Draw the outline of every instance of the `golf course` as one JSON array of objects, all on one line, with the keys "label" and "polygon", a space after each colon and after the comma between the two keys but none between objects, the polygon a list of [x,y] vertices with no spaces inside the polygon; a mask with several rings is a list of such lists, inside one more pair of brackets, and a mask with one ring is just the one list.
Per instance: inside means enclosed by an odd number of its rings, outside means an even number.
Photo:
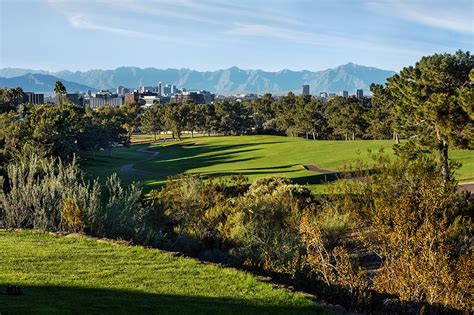
[{"label": "golf course", "polygon": [[0,287],[3,288],[11,284],[20,285],[23,291],[22,295],[0,295],[0,314],[26,313],[45,314],[81,313],[104,314],[128,313],[205,314],[318,314],[327,312],[311,300],[310,296],[291,292],[257,280],[254,276],[238,270],[200,263],[196,260],[173,256],[168,253],[157,250],[146,249],[140,246],[130,246],[98,241],[74,235],[61,236],[29,231],[4,231],[0,232]]},{"label": "golf course", "polygon": [[[161,187],[168,177],[183,173],[193,173],[208,177],[216,177],[229,178],[235,175],[244,175],[251,181],[261,177],[278,176],[286,177],[300,184],[307,184],[315,191],[322,191],[325,183],[335,178],[330,172],[341,172],[347,169],[358,159],[370,164],[372,160],[371,156],[381,150],[389,156],[393,155],[393,141],[389,140],[325,141],[315,141],[302,138],[277,136],[201,136],[192,138],[188,137],[180,141],[159,141],[155,143],[138,143],[146,137],[136,136],[135,143],[128,147],[120,147],[113,150],[96,152],[94,160],[90,151],[81,155],[81,166],[91,178],[103,178],[115,172],[126,182],[141,181],[147,189]],[[470,150],[450,150],[450,157],[462,164],[456,175],[461,184],[474,181],[474,152]]]}]

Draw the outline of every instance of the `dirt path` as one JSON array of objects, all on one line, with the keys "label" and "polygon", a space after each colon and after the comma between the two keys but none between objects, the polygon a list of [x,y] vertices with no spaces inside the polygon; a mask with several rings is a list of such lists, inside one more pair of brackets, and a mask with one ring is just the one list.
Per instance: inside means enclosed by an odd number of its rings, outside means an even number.
[{"label": "dirt path", "polygon": [[474,194],[474,183],[469,183],[465,184],[460,184],[458,187],[459,191],[460,190],[468,191]]},{"label": "dirt path", "polygon": [[157,151],[153,151],[146,148],[144,148],[136,150],[136,152],[146,153],[150,153],[150,155],[145,159],[137,161],[133,163],[126,164],[121,167],[120,172],[125,173],[141,176],[155,176],[156,174],[149,172],[141,170],[135,168],[135,165],[149,161],[154,160],[157,156],[160,153]]},{"label": "dirt path", "polygon": [[313,172],[317,172],[323,174],[333,174],[337,173],[337,172],[329,170],[322,169],[314,165],[301,165],[307,170]]},{"label": "dirt path", "polygon": [[[322,169],[314,165],[301,165],[307,170],[313,172],[317,172],[323,174],[336,174],[339,173],[334,171]],[[461,184],[457,186],[459,190],[468,191],[474,194],[474,183],[469,183],[465,184]]]}]

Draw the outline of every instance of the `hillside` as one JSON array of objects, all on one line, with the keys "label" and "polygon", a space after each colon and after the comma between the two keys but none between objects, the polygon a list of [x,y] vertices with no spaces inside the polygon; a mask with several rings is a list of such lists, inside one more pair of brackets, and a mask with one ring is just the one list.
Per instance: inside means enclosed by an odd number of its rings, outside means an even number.
[{"label": "hillside", "polygon": [[170,254],[137,246],[118,245],[74,236],[62,237],[39,232],[0,231],[0,287],[3,291],[8,284],[20,285],[25,293],[21,296],[0,296],[0,313],[60,313],[122,313],[210,314],[250,314],[254,313],[271,314],[313,314],[322,313],[322,308],[313,303],[309,297],[275,288],[270,284],[259,281],[249,274],[233,269],[204,264],[192,259],[174,257]]},{"label": "hillside", "polygon": [[21,87],[26,92],[53,92],[56,81],[60,80],[64,85],[68,92],[77,92],[82,91],[84,92],[89,90],[96,91],[97,89],[92,87],[77,83],[68,81],[51,75],[35,73],[36,74],[29,73],[20,76],[10,77],[11,78],[0,77],[0,86],[10,88]]},{"label": "hillside", "polygon": [[[384,83],[386,79],[394,74],[395,72],[349,63],[335,68],[313,72],[305,70],[299,71],[284,70],[277,72],[269,72],[261,70],[244,70],[237,67],[222,70],[202,72],[188,69],[166,69],[127,67],[121,67],[114,70],[91,70],[84,72],[78,71],[74,72],[64,71],[48,73],[59,78],[102,89],[111,89],[121,85],[132,88],[142,85],[156,86],[159,81],[190,89],[205,89],[220,94],[226,94],[247,92],[260,93],[269,92],[277,94],[282,94],[291,91],[300,93],[302,84],[309,84],[313,95],[322,91],[331,92],[337,92],[344,90],[352,92],[356,89],[364,89],[367,94],[371,83]],[[19,75],[32,70],[6,68],[0,70],[0,76]]]}]

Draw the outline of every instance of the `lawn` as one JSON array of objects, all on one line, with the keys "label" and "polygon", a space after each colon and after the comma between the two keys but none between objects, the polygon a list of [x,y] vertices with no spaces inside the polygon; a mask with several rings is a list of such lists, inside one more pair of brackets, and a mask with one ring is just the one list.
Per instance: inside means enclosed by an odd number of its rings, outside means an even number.
[{"label": "lawn", "polygon": [[[205,176],[213,177],[218,176],[228,178],[233,175],[241,174],[247,176],[251,180],[261,177],[272,176],[282,176],[287,177],[298,183],[311,185],[316,191],[321,190],[322,185],[330,176],[306,170],[300,165],[314,165],[325,170],[341,171],[347,165],[360,158],[365,161],[370,161],[369,148],[374,152],[383,149],[388,154],[392,155],[393,140],[325,141],[315,141],[292,137],[268,136],[256,136],[228,137],[220,136],[210,137],[202,136],[192,139],[188,138],[180,142],[170,142],[159,144],[135,144],[128,148],[119,148],[114,151],[111,158],[105,151],[98,154],[96,160],[89,159],[90,154],[84,154],[81,164],[86,171],[93,176],[103,177],[117,171],[125,181],[140,180],[149,188],[162,186],[167,177],[181,173],[199,173]],[[463,151],[451,151],[451,157],[459,161],[463,164],[458,173],[458,178],[464,181],[474,180],[474,151]],[[132,164],[140,172],[134,173],[121,171],[121,167],[126,164]],[[155,159],[144,161],[151,154],[135,150],[159,151]]]},{"label": "lawn", "polygon": [[7,285],[21,285],[25,294],[18,296],[9,296],[0,294],[0,314],[35,313],[119,313],[228,314],[253,314],[257,313],[278,314],[312,314],[325,312],[323,308],[314,303],[310,296],[275,288],[270,284],[259,281],[250,274],[230,268],[225,268],[207,264],[202,264],[195,260],[173,256],[167,253],[138,246],[119,245],[73,236],[66,237],[31,231],[0,231],[0,289],[4,290]]}]

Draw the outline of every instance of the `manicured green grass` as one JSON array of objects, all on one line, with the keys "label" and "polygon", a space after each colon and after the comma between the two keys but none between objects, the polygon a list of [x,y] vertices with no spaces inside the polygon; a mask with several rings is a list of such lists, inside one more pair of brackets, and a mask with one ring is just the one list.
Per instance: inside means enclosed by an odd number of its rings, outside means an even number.
[{"label": "manicured green grass", "polygon": [[193,259],[174,257],[158,250],[152,250],[137,246],[128,246],[96,241],[75,236],[65,237],[30,231],[0,231],[0,287],[3,291],[7,285],[20,285],[25,293],[19,296],[9,296],[0,294],[0,314],[35,313],[95,313],[160,313],[187,314],[191,313],[222,314],[254,314],[258,313],[277,314],[307,314],[324,313],[323,309],[312,301],[309,296],[275,288],[270,284],[258,281],[252,275],[238,270],[200,263]]},{"label": "manicured green grass", "polygon": [[[107,153],[103,153],[94,161],[87,159],[83,159],[81,164],[86,171],[95,176],[104,176],[114,172],[118,172],[123,164],[136,163],[135,168],[153,174],[153,176],[139,176],[135,174],[119,173],[125,181],[140,180],[149,188],[161,186],[168,176],[172,176],[180,173],[198,173],[202,175],[211,177],[218,176],[228,178],[233,175],[243,174],[251,180],[261,177],[274,176],[282,176],[287,177],[298,183],[311,185],[316,191],[321,190],[322,184],[331,177],[306,170],[300,164],[308,164],[315,165],[322,169],[340,171],[359,158],[365,161],[370,161],[369,148],[375,153],[382,148],[388,155],[393,155],[393,141],[387,140],[329,141],[315,141],[292,137],[266,136],[257,136],[227,137],[221,136],[188,138],[181,142],[171,142],[163,144],[149,144],[133,145],[129,148],[121,148],[114,150],[112,159],[108,157]],[[467,150],[462,151],[451,151],[451,157],[464,163],[457,176],[462,180],[468,180],[474,178],[474,152]],[[156,159],[149,161],[141,162],[150,154],[136,152],[140,147],[160,152]]]}]

